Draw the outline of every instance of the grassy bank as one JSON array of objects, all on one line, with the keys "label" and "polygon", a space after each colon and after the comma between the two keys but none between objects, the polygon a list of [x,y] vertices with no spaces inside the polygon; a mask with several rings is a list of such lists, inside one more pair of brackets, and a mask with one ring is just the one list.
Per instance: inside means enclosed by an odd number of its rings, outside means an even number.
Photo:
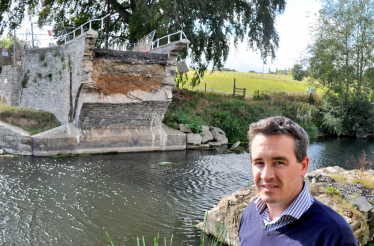
[{"label": "grassy bank", "polygon": [[[203,79],[204,83],[202,83],[192,90],[196,90],[205,91],[205,83],[207,87],[207,91],[219,92],[220,93],[232,94],[233,90],[234,78],[236,79],[236,88],[246,88],[246,94],[249,99],[255,91],[283,92],[292,93],[306,93],[306,89],[309,88],[308,84],[304,82],[293,80],[291,75],[273,74],[267,74],[253,73],[231,72],[215,72],[213,73],[206,73]],[[192,73],[188,75],[192,78]],[[189,87],[185,88],[193,89]]]},{"label": "grassy bank", "polygon": [[1,101],[0,102],[0,121],[2,121],[19,127],[24,130],[28,131],[31,135],[51,129],[60,126],[60,122],[56,119],[54,115],[48,112],[26,108],[11,106]]},{"label": "grassy bank", "polygon": [[318,126],[318,108],[321,103],[319,98],[311,98],[304,94],[295,94],[262,92],[247,100],[243,100],[229,95],[214,93],[206,93],[199,91],[192,91],[185,89],[175,89],[173,92],[173,100],[165,115],[164,122],[166,125],[177,128],[179,123],[189,124],[193,129],[198,130],[199,126],[204,125],[215,126],[221,128],[226,134],[231,144],[237,141],[247,142],[246,134],[250,123],[269,116],[282,115],[291,118],[305,128],[310,137],[316,137],[319,133]]}]

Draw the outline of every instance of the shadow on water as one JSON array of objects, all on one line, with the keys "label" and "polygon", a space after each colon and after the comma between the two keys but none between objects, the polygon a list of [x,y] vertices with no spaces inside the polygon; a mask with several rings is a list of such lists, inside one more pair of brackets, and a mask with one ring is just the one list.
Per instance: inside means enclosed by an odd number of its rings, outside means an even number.
[{"label": "shadow on water", "polygon": [[[200,245],[200,232],[193,227],[202,220],[205,211],[214,207],[223,196],[230,194],[252,182],[249,154],[220,154],[214,151],[197,151],[182,151],[101,155],[59,158],[41,157],[0,157],[0,245],[110,245],[105,232],[109,234],[115,245],[136,245],[136,237],[145,236],[146,245],[153,245],[153,239],[159,232],[160,238],[169,238],[173,235],[173,245]],[[374,153],[374,141],[343,139],[326,139],[312,142],[308,152],[311,158],[310,171],[324,166],[339,165],[344,167],[345,161],[353,155],[359,156],[364,149],[367,153]],[[168,162],[164,165],[159,165],[159,162]]]}]

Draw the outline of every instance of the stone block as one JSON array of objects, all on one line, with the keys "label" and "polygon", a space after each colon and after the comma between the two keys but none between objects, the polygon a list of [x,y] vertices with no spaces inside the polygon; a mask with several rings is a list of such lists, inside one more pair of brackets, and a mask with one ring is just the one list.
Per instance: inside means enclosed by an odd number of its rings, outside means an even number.
[{"label": "stone block", "polygon": [[221,143],[219,142],[208,142],[209,146],[214,147],[222,146],[221,145]]},{"label": "stone block", "polygon": [[202,132],[207,131],[209,131],[209,126],[203,126],[205,125],[201,126],[202,130]]},{"label": "stone block", "polygon": [[28,152],[32,153],[32,146],[25,144],[20,144],[22,143],[18,144],[18,148],[20,152]]},{"label": "stone block", "polygon": [[224,131],[217,127],[209,127],[209,129],[213,134],[214,136],[216,134],[225,135],[225,132]]},{"label": "stone block", "polygon": [[189,125],[187,124],[179,124],[179,130],[182,132],[188,133],[192,133],[192,131]]},{"label": "stone block", "polygon": [[20,152],[22,155],[29,156],[33,154],[32,152],[28,151],[24,151],[26,150]]},{"label": "stone block", "polygon": [[368,201],[365,196],[360,196],[356,198],[353,198],[353,204],[357,206],[359,210],[365,213],[366,213],[372,209],[373,209],[373,205],[370,203]]},{"label": "stone block", "polygon": [[2,149],[0,149],[0,155],[4,155],[5,153],[6,152]]},{"label": "stone block", "polygon": [[21,143],[24,144],[32,145],[32,138],[30,137],[25,137],[21,139]]},{"label": "stone block", "polygon": [[215,141],[220,143],[220,145],[227,144],[228,142],[228,141],[227,137],[226,137],[224,132],[219,128],[215,127],[209,127],[210,131],[212,134]]},{"label": "stone block", "polygon": [[197,145],[201,144],[202,140],[202,138],[200,134],[188,133],[187,136],[187,144],[192,144]]},{"label": "stone block", "polygon": [[213,140],[213,136],[211,132],[209,131],[205,131],[203,130],[200,135],[202,136],[202,143],[205,143],[209,141]]}]

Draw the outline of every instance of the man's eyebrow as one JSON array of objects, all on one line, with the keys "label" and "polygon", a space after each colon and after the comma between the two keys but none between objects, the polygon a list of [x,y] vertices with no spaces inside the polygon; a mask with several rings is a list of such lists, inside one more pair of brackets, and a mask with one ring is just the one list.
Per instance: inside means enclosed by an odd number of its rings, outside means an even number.
[{"label": "man's eyebrow", "polygon": [[275,156],[277,157],[272,157],[272,160],[279,160],[288,161],[288,158],[284,156]]}]

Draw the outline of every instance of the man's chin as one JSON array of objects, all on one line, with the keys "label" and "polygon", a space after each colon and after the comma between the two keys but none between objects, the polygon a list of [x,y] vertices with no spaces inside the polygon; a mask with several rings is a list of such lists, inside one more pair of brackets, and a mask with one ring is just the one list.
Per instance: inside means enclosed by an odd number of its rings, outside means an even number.
[{"label": "man's chin", "polygon": [[266,195],[262,194],[260,194],[260,197],[263,202],[268,203],[276,203],[278,199],[276,198],[278,197]]}]

